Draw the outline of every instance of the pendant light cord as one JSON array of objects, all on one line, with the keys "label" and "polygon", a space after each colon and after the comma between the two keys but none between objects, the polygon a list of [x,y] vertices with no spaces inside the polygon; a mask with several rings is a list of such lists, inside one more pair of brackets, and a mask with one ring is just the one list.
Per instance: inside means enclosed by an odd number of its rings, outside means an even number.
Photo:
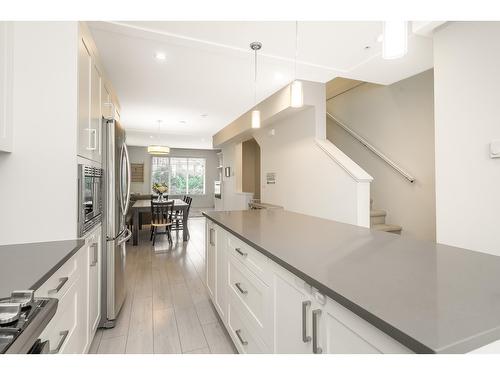
[{"label": "pendant light cord", "polygon": [[255,56],[254,73],[254,102],[256,105],[257,101],[257,49],[254,50]]},{"label": "pendant light cord", "polygon": [[295,50],[294,69],[294,80],[298,79],[297,78],[297,66],[298,48],[298,21],[295,21]]}]

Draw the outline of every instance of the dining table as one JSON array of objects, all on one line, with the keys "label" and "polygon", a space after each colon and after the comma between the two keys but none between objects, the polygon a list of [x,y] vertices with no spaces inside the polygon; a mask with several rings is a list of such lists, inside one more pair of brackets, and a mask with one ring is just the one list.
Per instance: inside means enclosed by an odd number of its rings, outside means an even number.
[{"label": "dining table", "polygon": [[[133,246],[138,246],[139,228],[139,216],[141,212],[151,212],[151,199],[145,200],[137,200],[131,207],[133,215]],[[188,211],[189,205],[181,199],[171,199],[174,203],[173,211],[182,211],[182,219],[183,237],[183,241],[187,241],[189,237],[188,222]]]}]

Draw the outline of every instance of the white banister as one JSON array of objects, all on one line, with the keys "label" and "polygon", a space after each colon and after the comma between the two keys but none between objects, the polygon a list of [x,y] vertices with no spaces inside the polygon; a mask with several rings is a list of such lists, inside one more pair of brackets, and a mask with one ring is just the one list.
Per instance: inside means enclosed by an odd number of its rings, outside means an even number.
[{"label": "white banister", "polygon": [[411,183],[415,183],[415,178],[384,154],[372,145],[364,138],[349,127],[334,116],[328,112],[326,112],[327,116],[335,122],[364,146],[371,151],[404,177]]}]

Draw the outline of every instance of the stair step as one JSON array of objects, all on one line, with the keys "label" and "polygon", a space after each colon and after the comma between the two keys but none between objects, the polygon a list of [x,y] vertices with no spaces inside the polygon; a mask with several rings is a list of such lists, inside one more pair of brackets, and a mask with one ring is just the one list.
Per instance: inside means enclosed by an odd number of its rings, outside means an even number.
[{"label": "stair step", "polygon": [[386,224],[376,224],[371,226],[371,229],[379,231],[383,231],[388,232],[399,234],[401,233],[402,227],[398,225]]},{"label": "stair step", "polygon": [[386,211],[382,210],[371,210],[370,213],[370,225],[372,226],[378,224],[385,224]]}]

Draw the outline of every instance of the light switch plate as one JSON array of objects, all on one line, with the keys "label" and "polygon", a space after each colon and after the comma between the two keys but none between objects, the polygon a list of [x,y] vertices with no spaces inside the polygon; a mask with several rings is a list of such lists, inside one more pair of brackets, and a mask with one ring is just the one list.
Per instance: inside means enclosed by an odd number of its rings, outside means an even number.
[{"label": "light switch plate", "polygon": [[490,143],[490,157],[493,158],[500,158],[500,140],[495,140]]}]

